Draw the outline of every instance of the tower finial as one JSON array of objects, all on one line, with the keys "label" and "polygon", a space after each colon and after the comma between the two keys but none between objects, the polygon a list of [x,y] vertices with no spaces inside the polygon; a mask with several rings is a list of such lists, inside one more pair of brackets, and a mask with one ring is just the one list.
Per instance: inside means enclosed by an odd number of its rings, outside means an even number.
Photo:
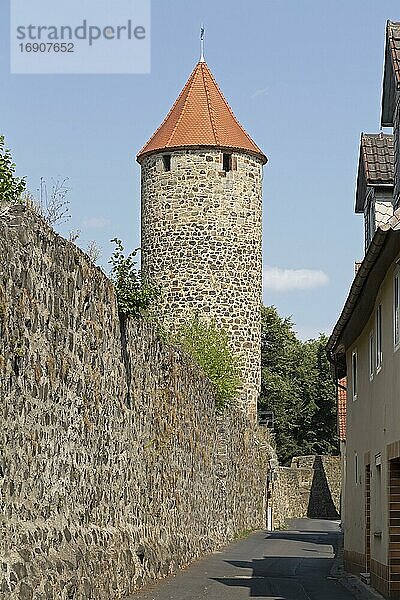
[{"label": "tower finial", "polygon": [[204,34],[205,28],[204,30],[204,25],[202,25],[200,31],[200,62],[205,62],[204,55]]}]

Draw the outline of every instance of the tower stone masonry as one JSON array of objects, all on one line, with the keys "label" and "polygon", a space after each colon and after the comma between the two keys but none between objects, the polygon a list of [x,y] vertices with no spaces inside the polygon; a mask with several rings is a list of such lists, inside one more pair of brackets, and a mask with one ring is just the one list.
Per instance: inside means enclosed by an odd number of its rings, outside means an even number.
[{"label": "tower stone masonry", "polygon": [[255,414],[261,377],[262,232],[262,168],[267,159],[237,121],[205,62],[200,61],[162,124],[136,157],[141,166],[142,232],[142,269],[148,279],[161,288],[160,312],[167,322],[180,323],[195,313],[202,317],[213,319],[227,331],[233,351],[241,356],[243,368],[243,389],[239,401],[248,413]]}]

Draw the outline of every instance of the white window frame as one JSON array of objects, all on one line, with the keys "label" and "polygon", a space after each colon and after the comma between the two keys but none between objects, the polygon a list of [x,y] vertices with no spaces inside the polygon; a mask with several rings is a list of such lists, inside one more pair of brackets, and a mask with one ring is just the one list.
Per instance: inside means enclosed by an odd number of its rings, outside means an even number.
[{"label": "white window frame", "polygon": [[376,309],[376,325],[375,329],[376,333],[376,342],[375,346],[376,354],[376,370],[377,374],[381,370],[383,361],[382,336],[382,305],[383,304],[379,303]]},{"label": "white window frame", "polygon": [[394,351],[397,351],[400,346],[400,271],[398,267],[397,267],[394,273],[393,280],[393,335]]},{"label": "white window frame", "polygon": [[372,381],[374,377],[375,361],[375,356],[374,335],[374,331],[371,331],[369,337],[369,377],[370,381]]},{"label": "white window frame", "polygon": [[351,386],[352,391],[352,399],[354,402],[357,398],[358,388],[358,358],[357,349],[354,349],[352,353],[351,363],[352,383],[351,381],[352,387]]}]

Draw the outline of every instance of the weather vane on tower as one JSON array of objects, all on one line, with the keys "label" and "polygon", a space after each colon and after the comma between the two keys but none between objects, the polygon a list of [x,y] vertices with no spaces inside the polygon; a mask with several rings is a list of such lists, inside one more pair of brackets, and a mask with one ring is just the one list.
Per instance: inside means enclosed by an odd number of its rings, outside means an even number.
[{"label": "weather vane on tower", "polygon": [[202,25],[200,31],[200,49],[201,51],[200,62],[204,62],[204,34],[205,28],[204,30],[204,25]]}]

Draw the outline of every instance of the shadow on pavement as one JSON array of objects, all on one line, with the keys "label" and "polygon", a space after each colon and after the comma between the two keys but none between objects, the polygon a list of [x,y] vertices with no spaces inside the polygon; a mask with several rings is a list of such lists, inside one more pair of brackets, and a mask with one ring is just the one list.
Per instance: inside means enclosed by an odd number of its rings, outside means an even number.
[{"label": "shadow on pavement", "polygon": [[305,531],[281,531],[268,534],[265,538],[276,542],[276,554],[283,551],[285,542],[289,542],[288,555],[272,555],[247,561],[239,560],[225,560],[226,563],[240,569],[252,570],[251,575],[247,575],[231,577],[214,577],[213,580],[231,588],[247,588],[249,598],[270,598],[274,600],[310,600],[310,595],[303,585],[313,580],[317,580],[322,588],[326,588],[321,596],[323,600],[330,598],[341,598],[336,582],[328,580],[333,561],[337,540],[335,531],[309,530]]},{"label": "shadow on pavement", "polygon": [[[305,576],[318,573],[319,576],[329,576],[332,560],[331,552],[329,557],[305,557],[301,556],[297,557],[282,557],[276,556],[266,557],[262,559],[255,559],[252,561],[224,561],[229,564],[238,568],[253,569],[253,576],[258,577],[264,577],[285,576],[289,577],[300,576]],[[316,561],[318,561],[318,565],[315,565]]]},{"label": "shadow on pavement", "polygon": [[308,530],[299,532],[287,530],[289,531],[283,531],[279,531],[268,533],[264,539],[274,540],[301,542],[326,545],[332,545],[336,554],[337,549],[337,533],[329,531]]},{"label": "shadow on pavement", "polygon": [[332,552],[329,557],[296,557],[274,556],[248,561],[225,561],[236,568],[252,569],[252,575],[231,577],[213,577],[212,580],[232,588],[247,588],[249,598],[269,598],[287,600],[309,600],[309,596],[304,587],[304,580],[319,578],[323,580],[328,578],[332,564]]},{"label": "shadow on pavement", "polygon": [[247,587],[249,593],[248,597],[253,598],[259,598],[275,600],[310,600],[304,588],[300,583],[293,580],[284,579],[274,580],[266,580],[263,578],[252,578],[247,580],[233,579],[221,579],[215,578],[214,580],[228,586],[235,587]]}]

